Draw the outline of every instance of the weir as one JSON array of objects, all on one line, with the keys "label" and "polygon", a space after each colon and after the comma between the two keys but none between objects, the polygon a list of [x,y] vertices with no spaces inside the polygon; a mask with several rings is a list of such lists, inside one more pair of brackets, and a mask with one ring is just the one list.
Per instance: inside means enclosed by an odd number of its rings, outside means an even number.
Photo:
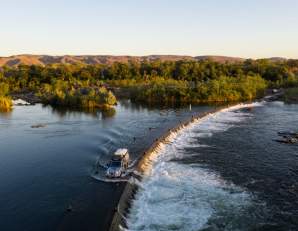
[{"label": "weir", "polygon": [[[205,113],[201,113],[195,116],[193,116],[189,119],[185,121],[180,123],[175,127],[168,130],[165,134],[155,141],[147,151],[143,153],[142,157],[139,161],[135,170],[136,179],[145,175],[150,171],[153,161],[159,153],[162,148],[162,146],[170,142],[174,138],[176,137],[177,133],[185,128],[194,122],[198,122],[202,119],[206,117],[221,111],[245,108],[252,106],[252,104],[246,104],[243,103],[230,106],[220,107],[214,110]],[[125,217],[129,211],[134,196],[138,189],[138,185],[132,182],[134,181],[128,181],[119,200],[117,208],[115,208],[115,212],[111,222],[109,231],[120,231],[126,229],[126,219]]]}]

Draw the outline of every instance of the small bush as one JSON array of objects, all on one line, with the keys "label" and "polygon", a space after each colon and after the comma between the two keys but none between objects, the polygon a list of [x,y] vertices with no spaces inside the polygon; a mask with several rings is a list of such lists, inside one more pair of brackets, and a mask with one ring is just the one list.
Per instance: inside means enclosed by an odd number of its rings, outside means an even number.
[{"label": "small bush", "polygon": [[12,102],[11,98],[2,96],[0,96],[0,110],[3,111],[10,111],[12,108]]}]

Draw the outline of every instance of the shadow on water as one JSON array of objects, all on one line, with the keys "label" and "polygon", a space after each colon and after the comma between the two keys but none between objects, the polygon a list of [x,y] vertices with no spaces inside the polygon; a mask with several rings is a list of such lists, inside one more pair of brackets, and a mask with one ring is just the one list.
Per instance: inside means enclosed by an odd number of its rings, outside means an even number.
[{"label": "shadow on water", "polygon": [[[155,109],[162,110],[180,110],[181,108],[194,107],[207,106],[211,107],[215,107],[232,106],[237,104],[242,103],[242,101],[228,102],[223,101],[221,102],[208,102],[192,103],[178,102],[160,103],[160,104],[155,102],[153,103],[146,103],[136,102],[129,100],[121,100],[120,102],[123,107],[131,109],[139,110],[146,109],[150,111],[151,110],[157,110]],[[254,101],[247,101],[244,103],[251,103]]]},{"label": "shadow on water", "polygon": [[11,117],[12,113],[12,111],[0,110],[0,117],[1,117],[5,119],[9,119]]},{"label": "shadow on water", "polygon": [[101,108],[73,108],[59,107],[55,107],[46,105],[42,107],[49,108],[51,108],[50,109],[52,113],[57,115],[61,118],[65,118],[65,117],[69,118],[69,117],[82,114],[82,113],[88,115],[92,116],[93,118],[104,119],[106,119],[115,116],[116,112],[115,108],[112,108],[114,107],[99,109]]}]

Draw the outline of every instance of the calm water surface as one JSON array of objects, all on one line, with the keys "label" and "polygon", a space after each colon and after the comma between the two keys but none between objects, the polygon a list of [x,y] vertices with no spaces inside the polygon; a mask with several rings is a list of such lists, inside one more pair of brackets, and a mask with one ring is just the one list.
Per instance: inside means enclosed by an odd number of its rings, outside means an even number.
[{"label": "calm water surface", "polygon": [[[10,113],[0,113],[0,224],[1,230],[17,231],[63,230],[106,230],[107,226],[123,187],[122,183],[115,184],[102,182],[92,177],[96,163],[108,161],[115,148],[128,147],[133,159],[138,158],[142,152],[150,146],[152,142],[167,130],[182,121],[199,112],[204,112],[211,109],[210,107],[193,107],[191,111],[189,107],[177,109],[150,109],[133,105],[128,102],[123,102],[116,107],[116,112],[103,113],[99,112],[92,113],[72,112],[54,110],[50,107],[42,107],[41,105],[17,107]],[[66,208],[71,204],[73,212],[66,212]],[[31,125],[41,124],[45,127],[32,128]]]}]

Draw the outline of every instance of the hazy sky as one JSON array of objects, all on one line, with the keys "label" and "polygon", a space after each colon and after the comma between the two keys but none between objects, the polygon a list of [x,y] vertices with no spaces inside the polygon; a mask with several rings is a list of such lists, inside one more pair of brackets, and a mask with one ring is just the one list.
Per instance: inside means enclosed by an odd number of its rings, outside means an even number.
[{"label": "hazy sky", "polygon": [[0,56],[5,56],[23,53],[60,55],[67,54],[89,54],[140,55],[158,54],[203,55],[209,54],[257,58],[261,57],[280,56],[294,58],[298,58],[298,0],[105,0],[8,0],[0,0]]}]

